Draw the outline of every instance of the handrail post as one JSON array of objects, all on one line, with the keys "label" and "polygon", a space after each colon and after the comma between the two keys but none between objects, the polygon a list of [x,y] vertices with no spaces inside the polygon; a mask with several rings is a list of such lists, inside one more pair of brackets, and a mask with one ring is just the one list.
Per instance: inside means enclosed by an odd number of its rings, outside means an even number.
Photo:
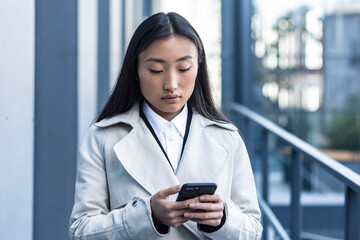
[{"label": "handrail post", "polygon": [[251,128],[250,130],[252,123],[251,125],[251,120],[245,117],[244,120],[244,126],[245,124],[244,133],[245,137],[244,141],[246,142],[248,153],[251,160],[253,156],[252,153],[252,147],[253,143],[252,141],[252,137]]},{"label": "handrail post", "polygon": [[356,239],[360,239],[360,227],[359,229],[360,223],[360,193],[355,191],[349,187],[346,188],[345,203],[345,239],[348,240]]},{"label": "handrail post", "polygon": [[300,203],[301,187],[301,173],[300,175],[301,169],[301,160],[302,154],[300,154],[297,150],[293,149],[292,151],[291,162],[291,221],[290,226],[291,232],[291,236],[293,240],[301,240],[300,235],[302,228],[302,212]]},{"label": "handrail post", "polygon": [[[264,128],[262,131],[262,144],[263,142],[262,149],[262,197],[265,202],[269,205],[269,154],[269,138],[269,134]],[[263,218],[263,238],[264,240],[268,239],[267,235],[267,219]]]},{"label": "handrail post", "polygon": [[264,200],[268,203],[269,199],[269,149],[269,143],[268,139],[269,135],[267,131],[263,129],[262,134],[263,147],[262,152],[262,162],[263,160],[262,167],[262,195]]}]

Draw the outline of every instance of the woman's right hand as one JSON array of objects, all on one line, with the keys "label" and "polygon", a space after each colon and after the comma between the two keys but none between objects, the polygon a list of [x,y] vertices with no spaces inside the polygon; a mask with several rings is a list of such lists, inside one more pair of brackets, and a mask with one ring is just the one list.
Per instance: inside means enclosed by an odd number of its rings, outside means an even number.
[{"label": "woman's right hand", "polygon": [[[184,217],[184,213],[190,211],[195,211],[189,208],[189,201],[183,201],[175,202],[169,200],[169,196],[177,193],[180,191],[181,185],[177,185],[166,189],[161,190],[151,197],[150,201],[153,219],[159,223],[176,228],[189,220]],[[193,198],[190,202],[194,202]]]}]

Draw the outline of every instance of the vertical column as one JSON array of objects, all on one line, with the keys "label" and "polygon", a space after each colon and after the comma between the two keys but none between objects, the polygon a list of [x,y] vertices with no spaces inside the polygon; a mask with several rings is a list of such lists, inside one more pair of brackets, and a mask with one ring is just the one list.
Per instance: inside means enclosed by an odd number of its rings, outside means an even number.
[{"label": "vertical column", "polygon": [[301,239],[302,223],[302,209],[300,200],[302,187],[301,174],[302,167],[301,165],[302,155],[297,150],[293,149],[291,159],[291,212],[290,216],[291,216],[290,228],[291,234],[291,239],[296,240]]},{"label": "vertical column", "polygon": [[122,14],[121,15],[121,59],[124,59],[126,52],[126,18],[126,0],[122,0],[122,5],[121,10]]},{"label": "vertical column", "polygon": [[126,53],[127,47],[133,34],[138,26],[142,21],[144,17],[143,14],[144,8],[143,3],[144,5],[144,0],[122,0],[122,4],[121,9],[122,13],[121,24],[121,55],[122,59],[123,59]]},{"label": "vertical column", "polygon": [[144,19],[148,17],[152,14],[152,0],[141,0],[143,1],[142,6],[143,4],[143,17]]},{"label": "vertical column", "polygon": [[[263,129],[262,132],[262,145],[263,143],[262,150],[262,197],[266,203],[266,204],[270,205],[269,202],[269,175],[270,171],[269,164],[270,153],[269,148],[269,132],[266,131],[268,130]],[[263,239],[267,239],[268,237],[267,220],[265,217],[263,220]]]},{"label": "vertical column", "polygon": [[98,0],[78,0],[78,58],[78,71],[77,69],[78,77],[78,127],[78,140],[81,142],[90,124],[94,119],[97,113],[97,67],[97,25],[98,19],[97,14],[98,10],[97,5]]},{"label": "vertical column", "polygon": [[268,130],[263,129],[262,132],[262,163],[262,192],[263,198],[268,204],[269,198],[269,170],[270,172],[269,163],[270,154],[269,145],[269,132],[266,131]]},{"label": "vertical column", "polygon": [[360,227],[359,229],[360,223],[360,193],[355,191],[349,187],[346,187],[345,198],[345,239],[347,240],[356,239],[360,239]]},{"label": "vertical column", "polygon": [[221,50],[222,66],[222,105],[226,107],[232,102],[235,101],[234,89],[235,83],[238,79],[236,68],[236,57],[235,50],[237,45],[235,42],[235,36],[233,36],[237,34],[236,28],[237,22],[235,21],[236,11],[234,7],[236,0],[222,0],[221,4],[222,32],[222,46]]},{"label": "vertical column", "polygon": [[238,55],[237,68],[239,72],[236,80],[238,84],[235,95],[237,101],[246,106],[250,107],[252,101],[253,91],[253,63],[254,59],[253,55],[251,51],[252,40],[251,35],[251,19],[254,11],[251,0],[247,0],[243,1],[236,1],[237,9],[237,19],[234,20],[239,23],[237,31],[238,33],[235,41],[238,45],[236,54]]},{"label": "vertical column", "polygon": [[123,42],[125,49],[126,49],[135,30],[142,21],[143,17],[143,11],[142,13],[143,5],[143,0],[123,0],[124,2],[123,10],[126,12],[124,12],[125,22],[124,20],[125,41]]},{"label": "vertical column", "polygon": [[110,24],[110,36],[109,43],[110,41],[109,50],[109,67],[110,65],[109,83],[110,91],[116,83],[117,78],[119,74],[122,61],[122,41],[121,37],[122,31],[122,1],[116,0],[110,0]]},{"label": "vertical column", "polygon": [[98,100],[97,107],[100,111],[105,105],[107,99],[109,95],[109,73],[110,69],[109,62],[109,47],[110,41],[109,37],[110,32],[109,27],[110,18],[109,13],[109,0],[98,0],[98,66],[98,89]]},{"label": "vertical column", "polygon": [[251,82],[253,78],[251,46],[251,20],[253,9],[251,0],[238,1],[234,0],[222,0],[222,104],[226,106],[229,102],[235,101],[247,106],[251,103]]},{"label": "vertical column", "polygon": [[35,182],[34,189],[34,239],[40,240],[45,239],[67,239],[69,218],[74,199],[74,189],[77,143],[77,15],[77,1],[69,0],[36,0],[35,5],[35,121],[35,163],[34,178]]},{"label": "vertical column", "polygon": [[15,239],[32,240],[33,198],[33,160],[34,128],[33,124],[34,112],[34,53],[35,17],[34,12],[35,4],[35,0],[26,1],[18,0],[13,0],[9,1],[0,1],[0,106],[0,225],[0,238],[4,240]]}]

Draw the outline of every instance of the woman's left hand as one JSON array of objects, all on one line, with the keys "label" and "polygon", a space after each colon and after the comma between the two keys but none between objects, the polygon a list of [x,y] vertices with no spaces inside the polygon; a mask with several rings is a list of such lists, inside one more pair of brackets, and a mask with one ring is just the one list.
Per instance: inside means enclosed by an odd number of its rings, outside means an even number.
[{"label": "woman's left hand", "polygon": [[184,213],[184,217],[190,220],[198,223],[207,225],[216,226],[220,225],[223,214],[224,206],[222,200],[220,196],[216,194],[217,195],[203,195],[199,197],[200,202],[192,202],[189,204],[189,208],[194,210],[196,211],[190,212],[186,212]]}]

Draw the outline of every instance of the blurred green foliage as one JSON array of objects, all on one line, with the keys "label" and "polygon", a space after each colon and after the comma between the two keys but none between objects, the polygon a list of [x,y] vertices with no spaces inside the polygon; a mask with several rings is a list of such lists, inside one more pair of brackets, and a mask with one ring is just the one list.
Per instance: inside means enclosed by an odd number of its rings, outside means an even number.
[{"label": "blurred green foliage", "polygon": [[345,112],[333,113],[331,117],[330,123],[325,133],[327,138],[329,141],[329,148],[337,149],[350,150],[360,150],[360,97],[358,96],[353,96],[348,98],[348,106],[347,106],[349,110]]}]

